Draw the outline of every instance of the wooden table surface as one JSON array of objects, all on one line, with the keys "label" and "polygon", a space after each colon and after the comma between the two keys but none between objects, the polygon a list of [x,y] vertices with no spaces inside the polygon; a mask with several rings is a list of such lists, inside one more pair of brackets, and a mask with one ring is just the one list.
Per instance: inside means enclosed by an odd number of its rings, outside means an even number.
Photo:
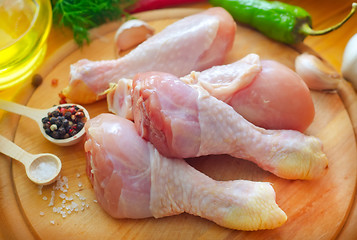
[{"label": "wooden table surface", "polygon": [[[340,72],[342,61],[343,51],[348,41],[353,35],[357,33],[357,13],[341,28],[328,34],[323,36],[309,37],[305,39],[304,43],[317,52],[325,59],[329,62]],[[312,17],[313,25],[314,29],[323,29],[333,25],[342,20],[349,12],[353,1],[351,0],[343,0],[339,1],[331,0],[317,0],[313,1],[309,0],[282,0],[284,2],[302,7],[310,13]],[[46,58],[47,59],[69,40],[72,38],[70,31],[65,29],[52,28],[51,32],[48,39],[48,46]],[[16,86],[0,93],[0,98],[5,99],[13,99],[20,102],[26,102],[26,99],[31,95],[32,90],[22,96],[19,96],[19,92],[23,92],[24,88],[29,88],[30,79],[21,86]],[[348,239],[356,239],[357,235],[357,229],[352,231],[350,226],[343,236],[343,240],[349,235]],[[204,2],[200,3],[187,5],[179,5],[178,7],[208,8],[210,5]],[[357,222],[357,214],[351,215],[347,222],[351,225]],[[9,132],[2,132],[3,135],[9,135]],[[0,119],[3,114],[0,110]],[[0,130],[6,129],[3,125]]]}]

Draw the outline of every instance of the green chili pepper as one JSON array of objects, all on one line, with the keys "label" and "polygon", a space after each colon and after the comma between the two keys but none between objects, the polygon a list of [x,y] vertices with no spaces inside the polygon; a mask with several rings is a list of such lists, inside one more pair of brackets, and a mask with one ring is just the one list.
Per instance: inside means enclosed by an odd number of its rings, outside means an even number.
[{"label": "green chili pepper", "polygon": [[330,32],[340,27],[352,16],[356,9],[357,5],[356,3],[352,3],[352,9],[348,16],[339,23],[329,28],[322,30],[312,30],[312,19],[310,15],[307,11],[300,7],[276,1],[254,0],[210,0],[209,2],[214,6],[221,6],[229,12],[236,21],[247,24],[256,29],[265,35],[275,40],[289,44],[293,44],[301,42],[309,35],[322,35]]}]

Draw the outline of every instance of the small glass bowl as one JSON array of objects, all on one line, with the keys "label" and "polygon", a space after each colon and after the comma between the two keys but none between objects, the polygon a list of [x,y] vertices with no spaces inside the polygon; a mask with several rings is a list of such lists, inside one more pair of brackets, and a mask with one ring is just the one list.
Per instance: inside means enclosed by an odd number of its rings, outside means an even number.
[{"label": "small glass bowl", "polygon": [[1,19],[0,28],[0,90],[4,90],[26,80],[43,61],[47,47],[46,42],[52,23],[52,10],[50,0],[2,0],[0,3],[0,18]]}]

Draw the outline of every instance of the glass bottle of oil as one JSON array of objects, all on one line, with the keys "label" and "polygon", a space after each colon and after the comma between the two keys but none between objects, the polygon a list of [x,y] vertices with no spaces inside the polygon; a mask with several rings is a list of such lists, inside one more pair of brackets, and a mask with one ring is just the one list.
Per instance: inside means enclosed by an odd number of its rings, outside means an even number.
[{"label": "glass bottle of oil", "polygon": [[50,0],[0,0],[0,86],[0,90],[5,89],[28,78],[31,73],[35,70],[42,61],[46,50],[46,41],[52,21],[52,14]]}]

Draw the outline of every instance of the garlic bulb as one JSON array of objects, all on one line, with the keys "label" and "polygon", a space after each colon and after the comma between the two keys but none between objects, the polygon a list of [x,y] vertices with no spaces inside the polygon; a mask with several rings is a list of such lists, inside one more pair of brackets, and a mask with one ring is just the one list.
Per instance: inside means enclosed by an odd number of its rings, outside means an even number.
[{"label": "garlic bulb", "polygon": [[114,38],[115,42],[116,52],[119,56],[120,51],[124,51],[136,46],[141,43],[154,34],[154,30],[150,25],[143,21],[138,19],[133,19],[127,21],[120,26],[116,33]]},{"label": "garlic bulb", "polygon": [[315,90],[333,90],[337,89],[337,87],[342,78],[340,74],[331,66],[319,58],[314,55],[308,53],[304,53],[295,58],[295,70],[298,74],[305,82],[310,89]]},{"label": "garlic bulb", "polygon": [[353,86],[356,91],[357,89],[357,32],[348,42],[345,48],[343,56],[342,65],[341,71],[344,78],[352,83]]}]

